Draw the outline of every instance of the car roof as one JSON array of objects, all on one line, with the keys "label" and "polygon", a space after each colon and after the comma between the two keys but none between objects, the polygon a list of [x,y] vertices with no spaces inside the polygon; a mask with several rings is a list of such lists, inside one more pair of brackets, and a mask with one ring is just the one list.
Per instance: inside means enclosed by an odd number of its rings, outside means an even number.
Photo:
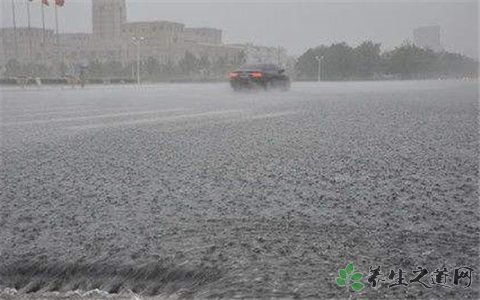
[{"label": "car roof", "polygon": [[247,64],[239,68],[239,70],[264,70],[279,69],[279,67],[277,65],[273,64]]}]

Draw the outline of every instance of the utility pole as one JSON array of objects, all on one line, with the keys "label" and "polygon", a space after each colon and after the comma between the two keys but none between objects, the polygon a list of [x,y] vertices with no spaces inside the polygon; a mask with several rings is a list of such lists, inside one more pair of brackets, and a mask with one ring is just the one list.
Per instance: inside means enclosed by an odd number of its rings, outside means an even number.
[{"label": "utility pole", "polygon": [[321,71],[322,61],[324,58],[324,56],[315,56],[315,58],[318,62],[317,79],[318,82],[320,82],[322,78],[321,77]]},{"label": "utility pole", "polygon": [[140,45],[143,40],[144,42],[144,37],[142,36],[140,37],[132,37],[132,39],[136,45],[137,55],[137,85],[140,85]]}]

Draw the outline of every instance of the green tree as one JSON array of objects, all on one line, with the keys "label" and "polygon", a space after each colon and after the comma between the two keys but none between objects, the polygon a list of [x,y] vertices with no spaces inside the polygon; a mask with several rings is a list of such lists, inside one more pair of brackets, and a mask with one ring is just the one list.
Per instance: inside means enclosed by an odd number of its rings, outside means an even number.
[{"label": "green tree", "polygon": [[474,78],[478,77],[478,62],[472,59],[457,53],[443,52],[439,54],[439,70],[440,76],[445,77],[470,77]]},{"label": "green tree", "polygon": [[338,44],[333,44],[329,47],[326,50],[322,64],[322,78],[329,80],[343,80],[350,79],[354,77],[355,67],[355,60],[353,48],[349,46],[345,43],[336,43]]},{"label": "green tree", "polygon": [[323,57],[321,69],[321,77],[325,80],[342,80],[354,78],[355,68],[355,63],[354,50],[345,43],[338,43],[327,46],[329,47],[323,45],[316,48],[307,50],[297,61],[296,66],[296,70],[299,78],[305,80],[315,80],[318,75],[318,71],[319,63],[316,57]]},{"label": "green tree", "polygon": [[94,78],[102,78],[104,74],[104,70],[103,65],[99,60],[94,60],[89,63],[88,73],[89,71],[89,77]]},{"label": "green tree", "polygon": [[245,64],[247,59],[245,51],[241,50],[243,51],[238,52],[235,56],[234,61],[234,65],[237,66],[241,66]]},{"label": "green tree", "polygon": [[198,60],[193,54],[186,50],[184,58],[180,61],[179,66],[180,70],[183,75],[189,75],[197,71],[198,67]]},{"label": "green tree", "polygon": [[354,57],[355,69],[356,77],[363,79],[368,79],[372,78],[374,74],[380,71],[381,59],[381,43],[374,43],[371,41],[365,41],[355,48],[354,49]]},{"label": "green tree", "polygon": [[150,56],[145,62],[145,66],[144,70],[147,76],[151,79],[158,77],[158,76],[161,72],[160,62],[154,57]]},{"label": "green tree", "polygon": [[169,58],[166,63],[162,64],[161,69],[162,78],[163,77],[169,79],[170,79],[178,74],[178,67],[173,60]]},{"label": "green tree", "polygon": [[102,76],[112,78],[119,77],[123,69],[122,64],[118,61],[110,60],[112,61],[108,61],[102,64]]},{"label": "green tree", "polygon": [[386,68],[387,73],[398,75],[403,79],[428,78],[435,72],[438,65],[438,58],[436,53],[429,49],[420,48],[410,43],[404,43],[403,45],[385,54],[387,67]]},{"label": "green tree", "polygon": [[22,69],[20,62],[16,59],[9,59],[5,66],[5,76],[9,77],[13,77],[18,76],[21,74],[21,67]]},{"label": "green tree", "polygon": [[211,63],[209,57],[205,54],[203,55],[202,55],[198,62],[198,64],[199,70],[204,77],[208,77],[211,72]]},{"label": "green tree", "polygon": [[298,78],[302,80],[316,80],[317,76],[318,68],[318,63],[315,57],[324,55],[326,47],[325,46],[321,46],[314,49],[310,48],[302,55],[298,58],[295,67]]},{"label": "green tree", "polygon": [[213,68],[215,74],[220,76],[224,75],[223,76],[229,71],[230,71],[231,66],[228,63],[227,57],[221,56],[214,61]]}]

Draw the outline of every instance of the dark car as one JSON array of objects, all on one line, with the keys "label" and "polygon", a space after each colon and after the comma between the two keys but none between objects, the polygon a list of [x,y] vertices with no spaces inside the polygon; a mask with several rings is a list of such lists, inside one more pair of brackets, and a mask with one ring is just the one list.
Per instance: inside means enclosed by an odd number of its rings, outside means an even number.
[{"label": "dark car", "polygon": [[245,88],[262,88],[266,90],[273,88],[277,88],[283,90],[288,90],[290,87],[290,78],[285,74],[285,70],[280,68],[274,64],[253,64],[251,65],[246,65],[230,73],[229,76],[230,84],[235,91]]}]

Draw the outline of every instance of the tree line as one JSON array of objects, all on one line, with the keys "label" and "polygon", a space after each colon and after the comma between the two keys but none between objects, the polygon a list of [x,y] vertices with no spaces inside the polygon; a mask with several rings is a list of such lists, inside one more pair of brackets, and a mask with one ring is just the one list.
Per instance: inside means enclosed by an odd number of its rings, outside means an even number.
[{"label": "tree line", "polygon": [[[381,52],[381,44],[370,41],[365,41],[356,47],[352,47],[345,43],[336,43],[329,46],[323,45],[308,50],[296,60],[295,69],[291,76],[299,80],[316,80],[318,76],[319,66],[318,58],[323,57],[321,61],[320,75],[322,80],[370,80],[393,79],[414,79],[478,77],[478,62],[471,58],[455,53],[445,52],[435,52],[429,49],[420,48],[410,43],[405,43],[390,51]],[[227,73],[246,62],[246,54],[242,51],[232,58],[203,55],[199,57],[190,52],[186,51],[182,59],[175,61],[171,60],[161,61],[154,57],[145,57],[140,64],[140,75],[142,80],[153,81],[186,80],[215,80],[224,79]],[[26,76],[31,77],[62,77],[75,75],[75,68],[64,63],[48,66],[36,63],[21,63],[13,58],[4,66],[3,76],[8,77]],[[88,78],[136,78],[137,62],[133,61],[127,64],[112,60],[90,60],[86,71]]]},{"label": "tree line", "polygon": [[381,44],[370,41],[365,41],[356,47],[352,47],[345,43],[336,43],[329,46],[323,45],[308,50],[298,58],[295,69],[297,80],[316,80],[319,72],[319,64],[318,59],[322,57],[321,62],[320,75],[322,80],[364,80],[387,79],[414,79],[478,77],[478,62],[473,59],[459,54],[447,52],[435,52],[429,49],[421,48],[407,42],[390,51],[381,52]]},{"label": "tree line", "polygon": [[[245,55],[241,51],[237,56],[230,60],[226,57],[222,56],[216,57],[209,57],[205,55],[198,57],[186,50],[184,57],[178,61],[169,60],[162,62],[154,57],[148,57],[140,62],[140,74],[143,79],[153,81],[179,79],[192,79],[196,80],[225,78],[227,72],[239,65],[245,63]],[[137,62],[132,62],[122,66],[121,62],[111,61],[101,62],[97,60],[90,63],[88,70],[89,76],[98,78],[107,77],[111,77],[113,73],[121,77],[132,77],[136,76],[137,68]]]},{"label": "tree line", "polygon": [[[140,75],[143,80],[155,81],[170,80],[181,80],[224,79],[229,71],[245,63],[245,54],[242,50],[234,57],[230,59],[223,56],[213,57],[205,55],[198,57],[187,50],[182,59],[177,61],[169,60],[161,62],[160,60],[154,57],[147,57],[140,61]],[[78,71],[78,66],[61,63],[55,66],[47,66],[39,64],[24,63],[23,64],[13,58],[5,64],[4,77],[11,77],[25,76],[34,77],[59,77],[74,76]],[[125,64],[115,60],[100,60],[94,59],[89,62],[85,69],[88,77],[97,79],[108,78],[136,78],[137,74],[137,62],[133,61]]]}]

